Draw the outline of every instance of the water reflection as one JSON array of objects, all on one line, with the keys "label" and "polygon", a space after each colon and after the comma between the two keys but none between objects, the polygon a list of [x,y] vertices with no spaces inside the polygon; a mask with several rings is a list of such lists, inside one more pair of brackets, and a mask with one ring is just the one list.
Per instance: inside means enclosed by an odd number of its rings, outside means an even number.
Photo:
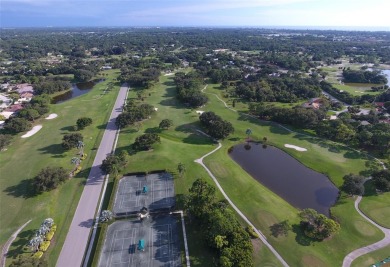
[{"label": "water reflection", "polygon": [[255,179],[277,194],[295,207],[301,209],[308,208],[312,208],[321,213],[329,216],[329,208],[334,205],[337,199],[339,191],[330,181],[325,175],[314,171],[306,167],[285,152],[272,146],[266,146],[266,148],[259,144],[251,143],[248,150],[248,144],[240,144],[229,150],[230,156],[245,170]]}]

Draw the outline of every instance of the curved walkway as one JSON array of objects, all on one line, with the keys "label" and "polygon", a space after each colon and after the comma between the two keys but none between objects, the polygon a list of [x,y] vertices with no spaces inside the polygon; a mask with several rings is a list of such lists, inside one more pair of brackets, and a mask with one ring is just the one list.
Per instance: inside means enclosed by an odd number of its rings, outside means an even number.
[{"label": "curved walkway", "polygon": [[4,245],[1,252],[0,259],[0,265],[1,267],[5,266],[6,258],[9,248],[12,243],[16,238],[17,236],[23,228],[27,226],[31,221],[31,219],[28,221],[16,230],[7,241]]},{"label": "curved walkway", "polygon": [[361,256],[374,251],[390,245],[390,229],[383,227],[379,225],[369,218],[362,212],[361,212],[359,208],[359,204],[362,198],[362,196],[358,196],[358,197],[355,201],[355,208],[360,215],[369,222],[381,230],[385,235],[385,237],[381,240],[375,243],[355,250],[350,253],[344,258],[342,267],[347,267],[351,266],[352,261]]},{"label": "curved walkway", "polygon": [[[376,223],[361,212],[359,208],[359,204],[362,198],[360,195],[355,202],[355,208],[362,217],[381,230],[385,235],[383,239],[373,244],[363,247],[351,252],[344,258],[342,267],[348,267],[351,265],[352,261],[361,256],[374,251],[382,248],[390,244],[390,229],[381,226]],[[258,119],[257,117],[252,115],[240,112],[228,106],[226,102],[221,99],[217,94],[211,93],[205,93],[208,94],[214,95],[217,99],[223,103],[225,107],[232,111],[245,115],[249,117]],[[317,138],[312,136],[294,131],[278,123],[272,122],[282,128],[291,133],[297,134],[305,136],[312,138]],[[216,150],[215,150],[207,154],[200,159],[195,162],[201,163],[203,167],[207,170],[210,175],[217,184],[218,187],[220,187],[218,183],[211,173],[199,160],[203,160],[203,158],[214,152],[220,148],[221,144]],[[382,161],[375,157],[367,153],[364,154],[373,159],[379,163],[383,168],[383,169],[387,169],[385,165]],[[343,146],[357,152],[362,153],[362,152],[358,150],[345,145]],[[207,84],[202,90],[202,93],[207,88]],[[221,191],[228,200],[230,204],[230,202],[225,193]],[[272,246],[267,243],[264,243],[268,246]],[[236,210],[236,207],[231,203],[231,204]],[[275,250],[275,255],[279,255]],[[264,237],[261,234],[260,237]]]},{"label": "curved walkway", "polygon": [[271,244],[269,244],[265,237],[249,220],[238,208],[230,199],[221,186],[218,181],[215,177],[203,162],[203,159],[208,156],[212,154],[221,148],[222,146],[220,142],[218,142],[218,147],[212,151],[206,154],[200,158],[195,160],[195,162],[200,164],[207,172],[209,175],[213,180],[222,194],[229,203],[233,208],[248,225],[250,225],[259,236],[261,240],[271,251],[275,256],[282,264],[283,266],[287,267],[289,266],[286,262],[277,251],[273,248]]}]

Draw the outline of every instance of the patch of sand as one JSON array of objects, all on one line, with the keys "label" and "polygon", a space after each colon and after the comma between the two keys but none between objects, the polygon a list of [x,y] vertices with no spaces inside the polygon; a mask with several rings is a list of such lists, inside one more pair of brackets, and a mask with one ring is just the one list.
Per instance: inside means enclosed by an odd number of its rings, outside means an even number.
[{"label": "patch of sand", "polygon": [[293,145],[287,144],[283,145],[288,148],[292,148],[298,151],[303,151],[301,152],[306,151],[308,150],[305,148],[300,147]]},{"label": "patch of sand", "polygon": [[202,115],[200,114],[204,113],[204,111],[198,110],[197,109],[196,113]]},{"label": "patch of sand", "polygon": [[42,127],[42,125],[37,125],[32,128],[32,129],[22,136],[20,137],[25,138],[26,138],[31,136],[37,133]]},{"label": "patch of sand", "polygon": [[154,108],[155,111],[158,111],[158,108]]},{"label": "patch of sand", "polygon": [[49,116],[45,118],[46,120],[50,120],[55,118],[59,116],[58,115],[54,113],[50,114]]},{"label": "patch of sand", "polygon": [[166,73],[168,74],[164,74],[164,76],[170,76],[175,74],[173,73]]}]

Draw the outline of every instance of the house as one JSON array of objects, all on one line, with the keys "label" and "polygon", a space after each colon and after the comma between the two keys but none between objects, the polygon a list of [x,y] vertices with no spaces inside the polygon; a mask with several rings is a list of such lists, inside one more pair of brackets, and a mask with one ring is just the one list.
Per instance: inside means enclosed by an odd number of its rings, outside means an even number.
[{"label": "house", "polygon": [[10,105],[12,104],[12,100],[6,96],[2,94],[0,94],[0,108],[2,109],[6,108]]},{"label": "house", "polygon": [[30,102],[33,96],[34,95],[30,92],[22,92],[24,93],[20,94],[20,98],[16,101],[20,103],[23,102]]},{"label": "house", "polygon": [[308,108],[319,109],[323,103],[323,99],[319,98],[315,98],[311,99],[307,102],[302,105],[303,107]]},{"label": "house", "polygon": [[32,85],[25,83],[23,84],[17,84],[12,88],[15,90],[20,94],[25,93],[23,92],[28,92],[33,93],[34,90],[33,89]]},{"label": "house", "polygon": [[14,104],[10,106],[6,109],[4,110],[7,112],[12,112],[14,113],[19,111],[24,108],[23,107],[21,104]]},{"label": "house", "polygon": [[16,112],[4,111],[0,113],[0,115],[4,116],[7,120],[8,119]]}]

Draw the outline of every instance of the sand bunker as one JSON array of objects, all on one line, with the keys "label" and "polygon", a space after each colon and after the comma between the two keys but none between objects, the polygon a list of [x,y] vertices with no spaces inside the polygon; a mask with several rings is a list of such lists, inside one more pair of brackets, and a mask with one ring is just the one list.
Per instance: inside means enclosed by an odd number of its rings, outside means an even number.
[{"label": "sand bunker", "polygon": [[197,110],[196,113],[201,115],[201,114],[205,112],[203,111]]},{"label": "sand bunker", "polygon": [[54,113],[50,114],[49,116],[45,118],[46,120],[50,120],[55,118],[59,116],[58,115]]},{"label": "sand bunker", "polygon": [[37,125],[32,128],[32,129],[22,136],[20,137],[25,138],[26,138],[31,136],[37,133],[42,127],[42,125]]},{"label": "sand bunker", "polygon": [[175,74],[173,73],[168,73],[163,76],[170,76]]},{"label": "sand bunker", "polygon": [[158,111],[158,108],[154,108],[155,111]]},{"label": "sand bunker", "polygon": [[293,145],[287,144],[283,145],[288,148],[292,148],[298,151],[307,151],[307,149]]}]

